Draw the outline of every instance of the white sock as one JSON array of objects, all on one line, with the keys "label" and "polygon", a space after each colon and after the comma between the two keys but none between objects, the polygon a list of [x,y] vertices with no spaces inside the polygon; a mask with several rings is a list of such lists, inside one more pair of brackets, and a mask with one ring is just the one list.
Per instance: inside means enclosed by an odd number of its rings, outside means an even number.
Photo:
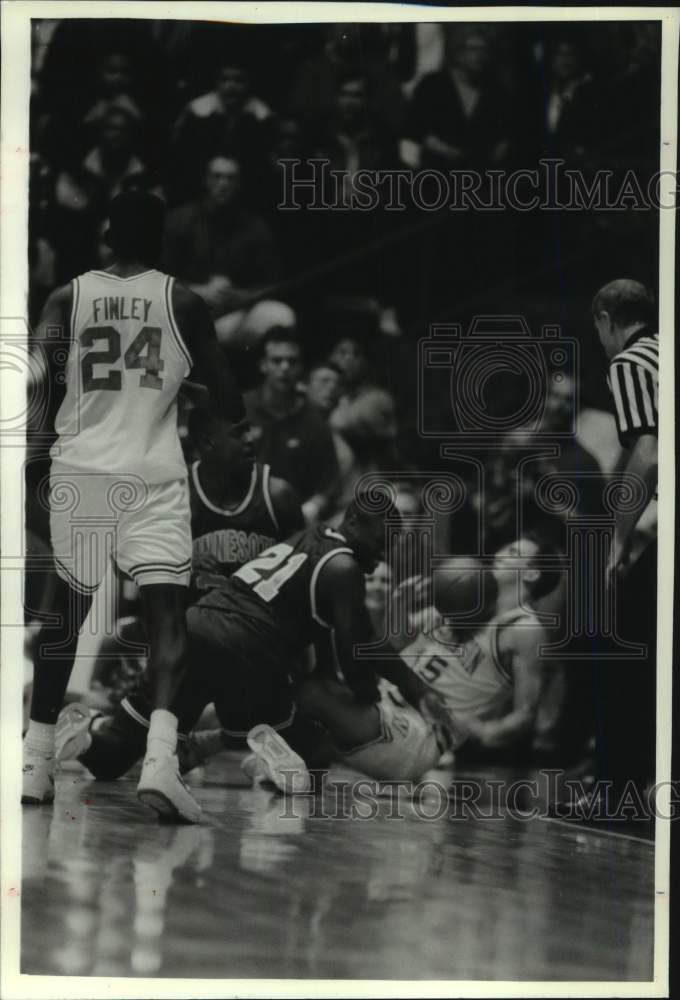
[{"label": "white sock", "polygon": [[147,744],[147,753],[157,756],[169,756],[175,754],[177,741],[177,717],[169,711],[161,709],[156,709],[151,713]]},{"label": "white sock", "polygon": [[55,747],[55,725],[37,722],[33,720],[29,720],[29,724],[24,741],[26,747],[30,749],[46,755],[53,755]]}]

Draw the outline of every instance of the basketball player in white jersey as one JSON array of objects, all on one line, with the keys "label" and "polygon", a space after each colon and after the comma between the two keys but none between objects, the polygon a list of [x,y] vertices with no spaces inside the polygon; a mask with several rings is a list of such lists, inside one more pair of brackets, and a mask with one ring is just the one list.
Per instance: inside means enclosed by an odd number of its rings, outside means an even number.
[{"label": "basketball player in white jersey", "polygon": [[187,640],[185,606],[191,567],[190,509],[186,470],[177,429],[177,396],[182,382],[194,367],[195,377],[206,385],[217,408],[232,422],[244,418],[243,402],[216,339],[213,325],[202,299],[153,267],[161,252],[164,206],[157,197],[134,191],[113,199],[106,239],[114,253],[114,262],[105,271],[89,271],[51,294],[42,313],[39,333],[48,345],[54,328],[70,329],[64,398],[56,417],[49,497],[51,539],[57,574],[52,621],[43,626],[37,645],[30,721],[24,744],[22,802],[42,804],[54,799],[54,729],[73,665],[78,635],[111,557],[139,586],[149,650],[148,666],[152,680],[153,702],[145,757],[138,789],[139,798],[163,816],[196,823],[201,811],[179,776],[176,756],[177,718],[168,710],[185,668]]},{"label": "basketball player in white jersey", "polygon": [[399,653],[426,688],[440,697],[447,707],[448,725],[433,725],[410,706],[393,686],[381,680],[381,700],[378,708],[353,704],[340,683],[314,675],[297,694],[298,706],[324,724],[334,739],[340,759],[355,769],[377,779],[417,781],[428,768],[435,767],[444,747],[455,750],[470,738],[488,748],[507,748],[532,735],[543,682],[540,648],[548,639],[532,608],[532,603],[553,590],[559,582],[559,572],[542,569],[539,558],[550,551],[534,538],[524,537],[497,551],[493,568],[494,588],[487,587],[486,610],[481,612],[478,626],[464,630],[442,624],[441,614],[454,613],[473,605],[472,592],[478,588],[475,579],[482,567],[460,572],[460,581],[456,581],[454,568],[439,593],[436,578],[433,599],[436,608],[419,608],[417,614],[431,624]]}]

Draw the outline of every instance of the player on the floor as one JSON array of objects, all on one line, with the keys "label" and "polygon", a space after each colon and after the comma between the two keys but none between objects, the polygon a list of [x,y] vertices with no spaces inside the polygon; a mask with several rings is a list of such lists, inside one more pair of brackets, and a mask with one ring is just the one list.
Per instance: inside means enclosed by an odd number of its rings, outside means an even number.
[{"label": "player on the floor", "polygon": [[[299,500],[288,483],[270,475],[269,467],[255,462],[248,421],[233,424],[209,407],[199,405],[190,412],[188,423],[188,438],[199,454],[189,469],[192,546],[192,567],[189,599],[191,603],[260,552],[305,526]],[[145,637],[143,621],[133,616],[117,622],[114,635],[103,638],[94,666],[91,683],[105,695],[110,694],[112,704],[97,706],[104,712],[109,711],[134,689],[144,668]],[[61,743],[67,736],[61,719]]]},{"label": "player on the floor", "polygon": [[[196,446],[200,457],[191,464],[189,479],[193,547],[190,598],[191,603],[265,549],[289,536],[304,525],[301,506],[291,487],[283,480],[270,476],[269,467],[255,462],[247,420],[234,424],[202,404],[191,411],[187,428],[190,441]],[[150,716],[150,691],[148,677],[137,677],[119,696],[119,704],[111,716],[77,703],[68,704],[60,715],[57,734],[57,759],[62,761],[79,757],[87,751],[92,742],[92,731],[96,732],[95,749],[88,758],[96,776],[115,777],[127,771],[143,752]],[[127,626],[124,635],[105,642],[93,673],[116,674],[115,660],[126,661],[126,648],[144,643],[143,622],[134,622]],[[180,771],[186,768],[188,748],[185,733],[180,733],[178,748]],[[235,730],[240,734],[250,728],[249,718],[238,722]],[[191,741],[191,762],[197,761],[198,745]],[[204,746],[219,749],[221,743],[212,739]],[[239,703],[235,692],[227,701]],[[288,701],[283,720],[290,712]]]},{"label": "player on the floor", "polygon": [[87,272],[53,293],[44,307],[40,328],[48,346],[53,328],[70,329],[65,395],[56,418],[57,440],[51,452],[50,503],[51,540],[59,579],[52,608],[59,624],[44,624],[36,655],[30,722],[24,743],[22,802],[41,803],[53,800],[54,729],[73,665],[79,633],[110,557],[139,585],[150,654],[148,667],[152,682],[152,709],[145,761],[138,788],[138,797],[161,813],[196,822],[201,811],[179,776],[176,757],[177,717],[169,710],[186,664],[185,603],[191,563],[191,537],[187,474],[177,430],[177,393],[193,366],[223,413],[232,421],[244,418],[243,402],[216,339],[213,325],[202,299],[153,267],[160,256],[164,210],[162,201],[140,191],[119,195],[112,203],[106,239],[115,255],[108,270]]},{"label": "player on the floor", "polygon": [[[427,697],[429,711],[436,713],[440,699],[397,657],[365,661],[356,650],[374,639],[365,603],[365,573],[370,572],[384,556],[386,519],[398,524],[399,514],[389,501],[378,511],[367,510],[366,500],[359,496],[349,507],[341,525],[335,530],[322,525],[307,530],[263,552],[189,609],[190,668],[176,697],[181,730],[186,733],[192,728],[206,703],[214,702],[220,723],[228,730],[243,728],[243,738],[255,723],[283,724],[294,716],[294,690],[288,675],[313,643],[319,668],[333,671],[337,661],[353,698],[370,704],[378,699],[376,672],[389,678],[412,705]],[[88,734],[87,751],[78,758],[94,773],[112,778],[111,747],[105,744],[108,734],[96,728]],[[130,746],[118,750],[117,773],[123,773],[135,761]]]},{"label": "player on the floor", "polygon": [[[559,570],[545,566],[545,557],[554,556],[552,549],[532,537],[523,537],[497,551],[491,580],[487,580],[475,627],[448,626],[441,617],[474,608],[480,593],[481,566],[455,569],[471,560],[455,560],[435,577],[431,600],[436,616],[433,627],[423,632],[399,654],[426,686],[444,699],[450,723],[444,732],[449,748],[456,750],[469,738],[489,748],[508,748],[532,736],[544,675],[540,652],[547,634],[532,610],[532,603],[552,591],[559,583]],[[427,768],[435,767],[441,753],[441,729],[432,730],[392,686],[383,684],[380,706],[358,706],[350,701],[342,685],[316,674],[296,693],[299,709],[322,723],[333,737],[341,760],[375,778],[417,780]],[[423,581],[410,581],[424,593]]]}]

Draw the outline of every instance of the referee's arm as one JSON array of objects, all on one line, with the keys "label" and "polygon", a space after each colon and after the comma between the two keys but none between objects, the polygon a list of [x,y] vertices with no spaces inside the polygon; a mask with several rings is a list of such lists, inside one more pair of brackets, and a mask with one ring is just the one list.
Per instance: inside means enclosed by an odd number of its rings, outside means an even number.
[{"label": "referee's arm", "polygon": [[[615,405],[617,427],[620,441],[628,453],[622,471],[637,476],[644,482],[649,497],[653,495],[657,485],[658,469],[658,431],[657,388],[653,377],[648,370],[628,360],[614,360],[610,366],[609,381]],[[646,505],[642,505],[630,511],[616,513],[614,540],[608,568],[611,574],[626,561],[632,534]]]}]

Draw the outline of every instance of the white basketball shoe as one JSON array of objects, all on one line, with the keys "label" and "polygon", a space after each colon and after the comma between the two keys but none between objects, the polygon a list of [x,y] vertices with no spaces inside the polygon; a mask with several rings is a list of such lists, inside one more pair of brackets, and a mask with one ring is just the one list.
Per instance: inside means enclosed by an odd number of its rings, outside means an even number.
[{"label": "white basketball shoe", "polygon": [[56,726],[55,737],[55,753],[57,762],[61,763],[70,760],[74,760],[87,751],[92,743],[90,728],[93,719],[100,714],[80,703],[71,703],[64,708],[59,715]]},{"label": "white basketball shoe", "polygon": [[196,802],[187,786],[180,776],[177,754],[158,757],[147,753],[143,763],[140,779],[137,790],[137,797],[144,803],[156,811],[162,819],[195,823],[200,821],[202,813],[200,805]]},{"label": "white basketball shoe", "polygon": [[270,725],[261,724],[251,729],[247,737],[248,744],[253,754],[247,756],[242,763],[242,769],[255,781],[270,780],[283,794],[297,794],[306,793],[311,790],[311,778],[304,761]]},{"label": "white basketball shoe", "polygon": [[24,743],[23,752],[22,783],[21,803],[39,805],[53,802],[55,795],[54,779],[55,765],[54,754],[48,753],[34,749]]}]

